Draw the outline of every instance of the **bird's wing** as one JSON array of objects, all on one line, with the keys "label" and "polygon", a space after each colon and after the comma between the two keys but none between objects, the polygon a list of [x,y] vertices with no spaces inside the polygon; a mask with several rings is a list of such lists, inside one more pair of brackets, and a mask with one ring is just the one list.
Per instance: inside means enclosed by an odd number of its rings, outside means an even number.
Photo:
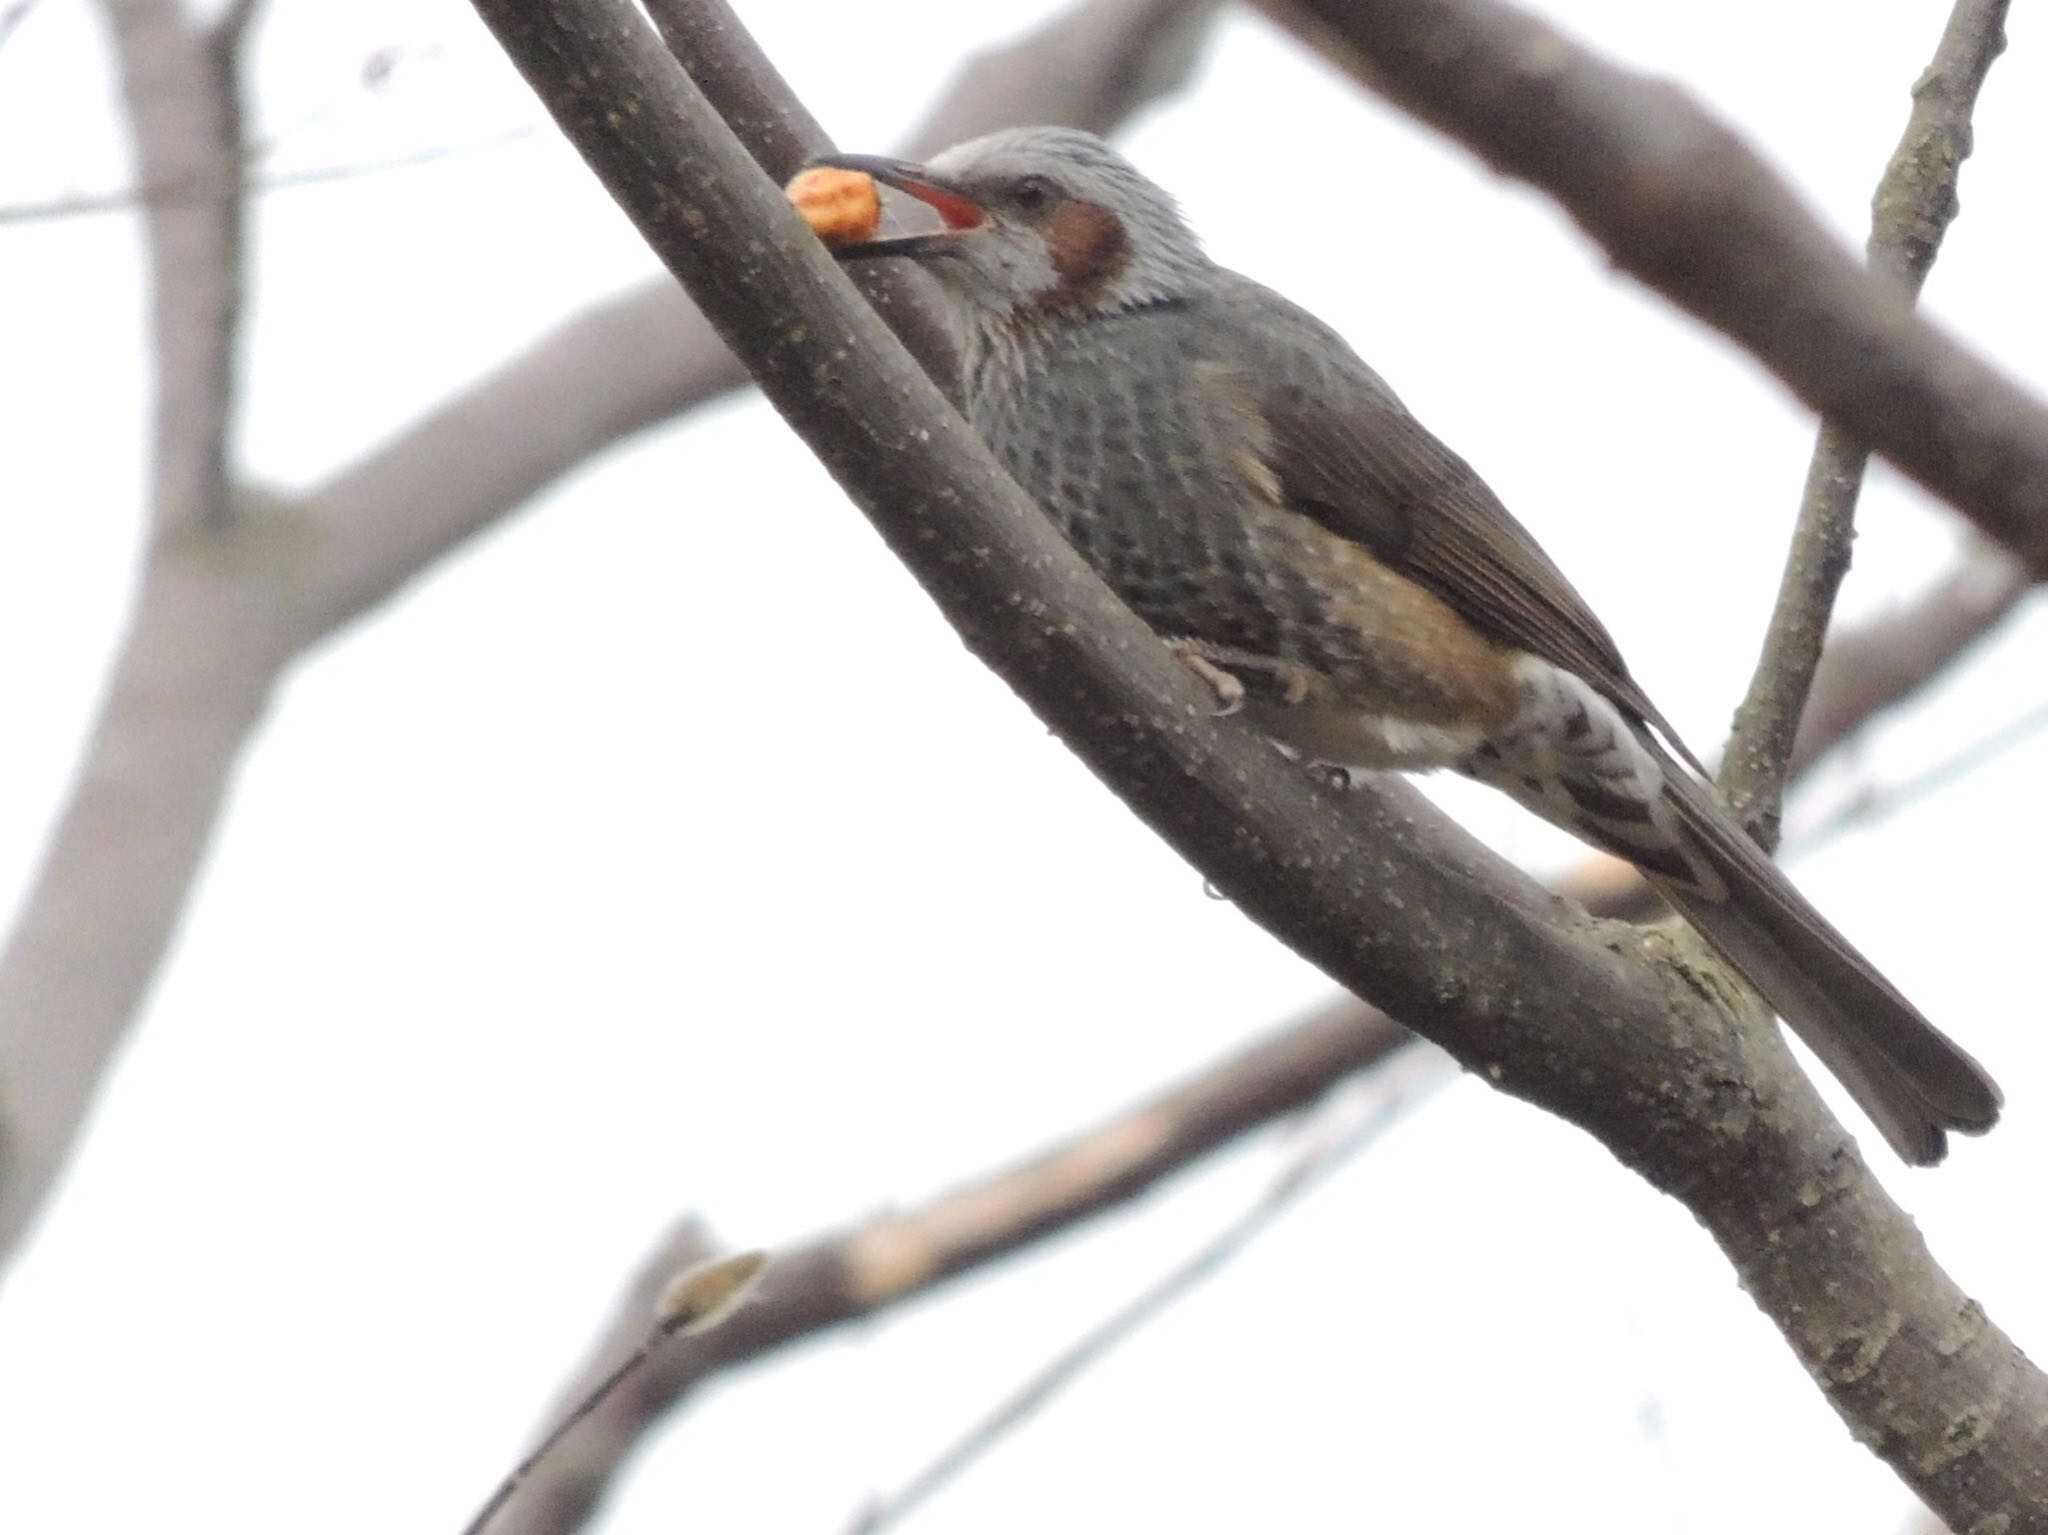
[{"label": "bird's wing", "polygon": [[1270,465],[1290,506],[1370,550],[1381,562],[1437,594],[1478,630],[1578,675],[1637,720],[1651,724],[1696,772],[1702,768],[1630,674],[1614,640],[1566,578],[1473,470],[1425,429],[1338,335],[1284,299],[1245,281],[1217,295],[1221,362],[1233,369],[1232,387],[1256,406],[1271,441]]}]

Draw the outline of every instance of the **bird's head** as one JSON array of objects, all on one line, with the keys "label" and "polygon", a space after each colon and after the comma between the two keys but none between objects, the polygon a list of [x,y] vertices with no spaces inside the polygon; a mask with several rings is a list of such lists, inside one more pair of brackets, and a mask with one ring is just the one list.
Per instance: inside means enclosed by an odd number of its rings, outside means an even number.
[{"label": "bird's head", "polygon": [[1040,318],[1078,318],[1183,296],[1201,286],[1213,269],[1170,197],[1100,139],[1078,130],[1039,127],[1004,131],[948,149],[922,165],[876,157],[832,156],[813,163],[863,173],[936,211],[942,227],[935,231],[870,240],[838,248],[843,260],[897,255],[917,261],[938,280],[968,323],[985,325]]}]

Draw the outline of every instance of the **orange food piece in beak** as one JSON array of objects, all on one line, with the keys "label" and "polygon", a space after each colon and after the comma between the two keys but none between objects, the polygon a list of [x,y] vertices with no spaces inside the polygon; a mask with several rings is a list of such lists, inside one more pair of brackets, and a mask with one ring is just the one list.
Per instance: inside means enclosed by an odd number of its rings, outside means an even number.
[{"label": "orange food piece in beak", "polygon": [[871,240],[880,226],[881,202],[876,180],[862,172],[822,167],[803,170],[786,185],[786,194],[812,230],[828,247]]}]

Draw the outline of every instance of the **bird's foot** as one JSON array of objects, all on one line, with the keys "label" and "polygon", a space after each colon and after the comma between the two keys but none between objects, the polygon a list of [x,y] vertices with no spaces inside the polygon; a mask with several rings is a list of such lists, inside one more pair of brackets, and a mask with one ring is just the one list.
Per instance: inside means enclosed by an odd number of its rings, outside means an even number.
[{"label": "bird's foot", "polygon": [[1341,764],[1322,761],[1312,761],[1306,764],[1311,775],[1327,788],[1341,793],[1348,792],[1356,786],[1357,777],[1353,769]]},{"label": "bird's foot", "polygon": [[1303,704],[1310,696],[1315,682],[1308,669],[1279,659],[1192,640],[1174,642],[1171,653],[1208,686],[1218,701],[1217,717],[1225,717],[1240,712],[1249,696],[1255,692],[1260,703],[1292,708]]},{"label": "bird's foot", "polygon": [[1246,690],[1241,678],[1212,661],[1192,644],[1184,643],[1173,646],[1172,655],[1209,688],[1217,703],[1212,716],[1222,718],[1237,714],[1244,705]]}]

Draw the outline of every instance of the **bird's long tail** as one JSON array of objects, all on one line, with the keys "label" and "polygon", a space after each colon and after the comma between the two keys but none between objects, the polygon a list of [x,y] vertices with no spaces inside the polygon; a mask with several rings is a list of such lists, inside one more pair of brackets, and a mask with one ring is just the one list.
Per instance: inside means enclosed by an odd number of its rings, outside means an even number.
[{"label": "bird's long tail", "polygon": [[2001,1102],[1999,1090],[1984,1068],[1926,1019],[1815,909],[1716,804],[1707,790],[1672,764],[1667,775],[1666,796],[1684,830],[1689,853],[1716,876],[1706,884],[1652,875],[1652,883],[1725,959],[1738,969],[1849,1090],[1902,1158],[1912,1164],[1933,1164],[1945,1155],[1947,1130],[1981,1133],[1996,1123]]},{"label": "bird's long tail", "polygon": [[1799,892],[1722,810],[1710,792],[1653,739],[1576,676],[1532,662],[1527,699],[1514,722],[1461,764],[1461,770],[1505,791],[1539,814],[1636,865],[1660,892],[1757,991],[1850,1090],[1899,1155],[1910,1164],[1932,1164],[1945,1155],[1947,1131],[1983,1132],[1998,1119],[2000,1092],[1982,1067],[1924,1018]]}]

